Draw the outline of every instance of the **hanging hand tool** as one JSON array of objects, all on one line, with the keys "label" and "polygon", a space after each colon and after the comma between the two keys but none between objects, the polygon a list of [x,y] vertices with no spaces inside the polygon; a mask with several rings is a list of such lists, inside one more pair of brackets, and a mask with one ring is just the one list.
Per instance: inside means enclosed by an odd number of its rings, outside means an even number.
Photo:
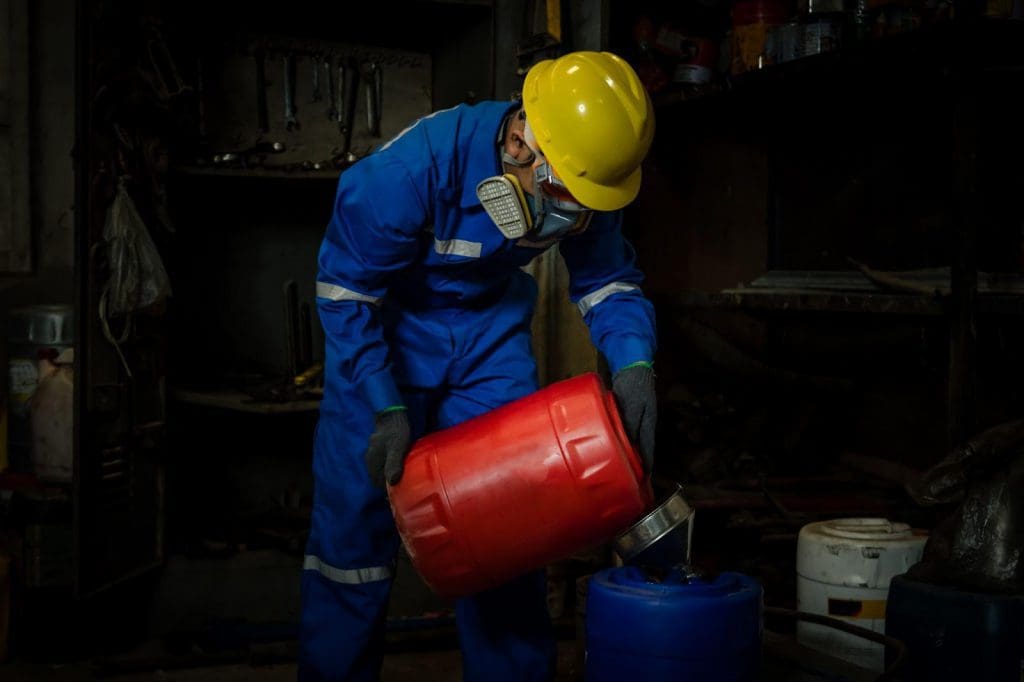
[{"label": "hanging hand tool", "polygon": [[183,93],[192,91],[191,87],[185,84],[179,75],[176,65],[162,36],[158,32],[154,32],[154,37],[147,42],[145,58],[149,63],[144,65],[153,76],[151,80],[156,94],[159,99],[166,101]]},{"label": "hanging hand tool", "polygon": [[285,118],[286,130],[291,131],[299,128],[299,123],[296,117],[297,109],[295,99],[295,79],[296,73],[294,56],[290,53],[285,55],[284,60],[284,87],[285,109],[284,114]]},{"label": "hanging hand tool", "polygon": [[341,112],[339,119],[339,129],[343,136],[343,142],[340,152],[343,157],[348,158],[351,154],[351,145],[357,98],[359,73],[357,63],[352,59],[342,61],[339,65],[339,75],[340,83],[338,105]]},{"label": "hanging hand tool", "polygon": [[337,119],[336,93],[336,84],[334,79],[334,75],[332,62],[332,58],[329,54],[323,61],[323,66],[327,84],[327,104],[326,115],[329,120],[334,121]]},{"label": "hanging hand tool", "polygon": [[318,378],[322,374],[324,367],[323,363],[318,362],[313,364],[301,373],[295,376],[293,382],[295,387],[298,389],[306,388]]},{"label": "hanging hand tool", "polygon": [[337,69],[337,100],[335,109],[336,113],[335,121],[338,123],[339,131],[342,135],[346,134],[349,124],[347,115],[346,96],[349,81],[352,77],[344,60],[340,60]]},{"label": "hanging hand tool", "polygon": [[205,112],[206,102],[205,84],[203,73],[203,64],[201,58],[196,57],[196,95],[197,121],[198,143],[200,148],[205,148],[207,143],[206,116]]},{"label": "hanging hand tool", "polygon": [[320,82],[320,73],[322,58],[318,53],[312,57],[312,102],[319,102],[323,99]]},{"label": "hanging hand tool", "polygon": [[258,126],[259,132],[267,132],[269,129],[267,98],[267,86],[265,66],[265,53],[264,49],[260,47],[255,50],[254,55],[256,66],[257,111]]},{"label": "hanging hand tool", "polygon": [[370,62],[366,68],[366,99],[367,125],[369,136],[380,137],[380,126],[382,99],[382,72],[380,66],[374,62]]}]

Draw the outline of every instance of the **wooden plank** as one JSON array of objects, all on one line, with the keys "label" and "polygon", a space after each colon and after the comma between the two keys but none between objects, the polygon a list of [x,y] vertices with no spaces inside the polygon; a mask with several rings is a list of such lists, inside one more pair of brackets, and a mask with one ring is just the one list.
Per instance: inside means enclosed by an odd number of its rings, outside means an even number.
[{"label": "wooden plank", "polygon": [[10,91],[11,85],[11,52],[10,48],[11,16],[11,0],[0,0],[0,270],[12,245],[13,217],[12,195],[10,179],[12,175],[11,134],[11,116]]},{"label": "wooden plank", "polygon": [[12,185],[11,180],[13,176],[10,128],[0,127],[0,269],[4,271],[8,255],[11,251],[13,246],[14,216]]},{"label": "wooden plank", "polygon": [[538,368],[538,378],[541,386],[589,371],[596,371],[598,367],[598,354],[590,339],[589,332],[576,306],[571,303],[568,294],[569,273],[557,248],[552,247],[536,258],[524,268],[537,282],[539,292],[532,322],[533,348]]},{"label": "wooden plank", "polygon": [[28,0],[0,0],[0,33],[6,31],[7,40],[0,39],[0,74],[0,89],[4,94],[5,103],[0,134],[0,185],[5,186],[0,191],[0,271],[20,273],[31,271],[31,229],[29,195],[29,98],[28,75]]},{"label": "wooden plank", "polygon": [[[9,49],[0,49],[0,101],[5,103],[9,96],[9,91],[11,87],[11,54]],[[11,46],[11,10],[12,0],[0,0],[0,46]],[[9,125],[6,116],[0,116],[0,125]]]}]

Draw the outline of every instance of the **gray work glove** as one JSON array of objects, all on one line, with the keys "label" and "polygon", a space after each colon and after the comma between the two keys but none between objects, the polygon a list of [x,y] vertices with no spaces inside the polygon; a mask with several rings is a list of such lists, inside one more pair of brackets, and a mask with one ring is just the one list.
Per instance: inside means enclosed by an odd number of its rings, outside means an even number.
[{"label": "gray work glove", "polygon": [[403,473],[404,461],[410,449],[410,428],[406,409],[398,409],[379,413],[375,418],[375,428],[369,440],[369,445],[365,454],[365,458],[371,481],[376,487],[385,488],[385,482],[394,485],[399,481]]},{"label": "gray work glove", "polygon": [[639,452],[646,472],[651,474],[654,458],[655,432],[657,416],[657,410],[654,373],[651,367],[644,365],[634,365],[621,370],[613,376],[612,388],[628,438]]}]

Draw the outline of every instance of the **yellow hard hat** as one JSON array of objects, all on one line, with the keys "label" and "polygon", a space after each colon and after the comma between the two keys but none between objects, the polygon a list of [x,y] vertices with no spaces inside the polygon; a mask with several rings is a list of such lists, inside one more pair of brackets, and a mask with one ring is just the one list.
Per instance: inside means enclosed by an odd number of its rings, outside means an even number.
[{"label": "yellow hard hat", "polygon": [[557,59],[538,62],[527,72],[523,92],[523,103],[527,119],[543,154],[574,197],[588,208],[603,211],[617,210],[629,204],[638,194],[641,178],[641,164],[650,146],[654,132],[654,117],[650,100],[634,70],[622,58],[607,52],[573,52]]}]

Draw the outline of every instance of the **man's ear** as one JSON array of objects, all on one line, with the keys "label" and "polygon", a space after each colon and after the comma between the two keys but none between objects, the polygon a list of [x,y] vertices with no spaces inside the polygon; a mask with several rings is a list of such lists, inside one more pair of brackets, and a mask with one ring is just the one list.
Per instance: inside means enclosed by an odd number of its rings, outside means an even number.
[{"label": "man's ear", "polygon": [[[525,139],[521,132],[517,130],[512,130],[506,139],[505,146],[505,150],[508,154],[516,159],[520,164],[527,165],[533,162],[535,155],[526,143]],[[524,152],[526,157],[523,160]]]}]

